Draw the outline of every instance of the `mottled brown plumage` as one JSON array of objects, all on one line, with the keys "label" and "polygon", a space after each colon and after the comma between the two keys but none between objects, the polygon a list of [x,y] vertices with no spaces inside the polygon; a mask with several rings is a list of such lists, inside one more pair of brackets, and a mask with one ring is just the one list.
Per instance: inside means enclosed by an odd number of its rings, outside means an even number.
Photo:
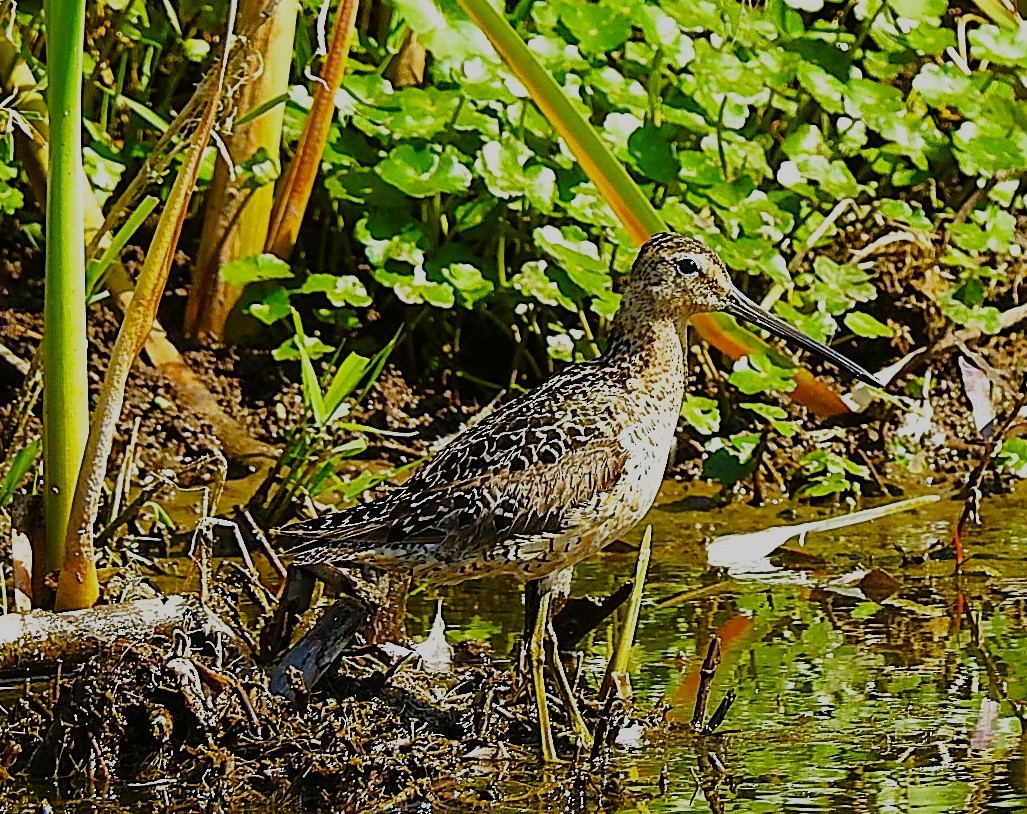
[{"label": "mottled brown plumage", "polygon": [[688,318],[699,312],[726,311],[750,320],[826,356],[861,379],[874,381],[867,372],[766,314],[735,289],[721,260],[699,240],[664,232],[643,245],[630,275],[605,353],[593,362],[569,365],[536,390],[511,401],[463,433],[405,483],[379,500],[287,527],[281,533],[295,542],[293,565],[367,566],[402,570],[437,583],[452,583],[479,576],[507,573],[526,579],[538,579],[589,556],[639,522],[654,502],[666,466],[685,389],[683,337]]}]

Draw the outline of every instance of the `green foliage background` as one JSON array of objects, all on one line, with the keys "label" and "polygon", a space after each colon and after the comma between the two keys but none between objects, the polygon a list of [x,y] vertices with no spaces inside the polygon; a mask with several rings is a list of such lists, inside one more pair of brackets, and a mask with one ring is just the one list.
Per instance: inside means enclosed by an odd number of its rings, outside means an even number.
[{"label": "green foliage background", "polygon": [[[868,264],[839,262],[809,246],[831,245],[838,228],[857,221],[875,232],[903,231],[937,249],[938,272],[922,303],[958,324],[995,332],[998,314],[988,295],[1005,289],[1003,262],[1020,254],[1014,240],[1020,176],[1027,160],[1018,68],[1027,60],[1027,33],[972,21],[966,27],[942,0],[841,4],[771,2],[757,8],[725,0],[695,4],[626,2],[574,3],[558,1],[522,4],[512,13],[532,50],[602,132],[674,229],[702,235],[759,295],[771,290],[780,314],[822,340],[845,332],[868,339],[891,337],[889,302],[876,302],[881,287]],[[633,254],[618,224],[515,80],[456,9],[403,0],[386,48],[412,26],[434,56],[428,87],[396,89],[376,71],[352,72],[346,82],[324,190],[372,268],[373,282],[407,305],[482,311],[545,338],[556,359],[581,352],[617,306],[611,278],[627,270]],[[852,202],[833,225],[824,220],[843,201]]]}]

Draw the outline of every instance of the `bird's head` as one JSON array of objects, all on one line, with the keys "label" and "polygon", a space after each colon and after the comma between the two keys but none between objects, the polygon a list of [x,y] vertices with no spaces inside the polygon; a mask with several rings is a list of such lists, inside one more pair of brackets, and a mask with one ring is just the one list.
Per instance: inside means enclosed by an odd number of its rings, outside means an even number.
[{"label": "bird's head", "polygon": [[858,379],[872,385],[881,384],[861,366],[771,314],[749,299],[734,285],[723,261],[700,240],[674,233],[659,233],[650,238],[641,248],[635,261],[625,293],[625,309],[645,301],[650,317],[666,316],[682,327],[689,317],[699,313],[722,312],[753,324],[822,358]]}]

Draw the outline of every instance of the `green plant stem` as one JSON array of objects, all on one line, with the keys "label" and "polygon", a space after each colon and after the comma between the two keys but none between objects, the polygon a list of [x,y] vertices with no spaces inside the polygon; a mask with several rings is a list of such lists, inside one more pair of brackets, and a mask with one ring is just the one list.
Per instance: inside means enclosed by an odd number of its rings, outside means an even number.
[{"label": "green plant stem", "polygon": [[[105,475],[130,369],[150,333],[171,266],[194,186],[199,173],[203,152],[214,126],[232,40],[236,9],[234,0],[230,3],[228,30],[216,80],[199,123],[190,140],[188,152],[167,200],[137,282],[136,288],[115,342],[97,402],[96,412],[88,433],[88,447],[75,487],[55,604],[58,611],[87,608],[98,600],[99,590],[94,559],[93,534]],[[76,242],[82,246],[82,228],[80,224]],[[54,164],[51,179],[59,174]]]},{"label": "green plant stem", "polygon": [[633,586],[627,605],[627,615],[613,654],[609,662],[600,690],[600,698],[605,699],[611,691],[616,688],[618,692],[625,691],[628,686],[628,671],[631,651],[636,633],[648,567],[651,556],[652,538],[652,526],[647,526],[640,546]]},{"label": "green plant stem", "polygon": [[72,501],[88,433],[88,400],[85,295],[84,211],[82,181],[82,80],[85,7],[84,0],[46,0],[45,5],[48,64],[48,103],[50,114],[50,151],[51,171],[47,188],[45,297],[44,308],[44,473],[45,544],[42,562],[33,564],[36,578],[61,567]]}]

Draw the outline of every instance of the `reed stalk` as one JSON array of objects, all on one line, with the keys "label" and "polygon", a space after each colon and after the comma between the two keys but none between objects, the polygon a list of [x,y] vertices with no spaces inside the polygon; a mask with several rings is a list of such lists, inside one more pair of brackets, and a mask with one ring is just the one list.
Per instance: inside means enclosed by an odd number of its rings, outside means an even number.
[{"label": "reed stalk", "polygon": [[[94,527],[117,422],[121,412],[128,375],[135,360],[149,336],[172,263],[202,160],[203,152],[214,126],[230,48],[237,4],[231,2],[229,10],[229,26],[221,59],[219,75],[165,205],[113,348],[89,432],[85,458],[75,486],[56,601],[56,610],[74,610],[89,607],[98,600],[99,588],[95,566]],[[78,246],[83,247],[81,226],[77,235]]]},{"label": "reed stalk", "polygon": [[[229,319],[242,293],[242,288],[229,283],[220,275],[221,268],[236,259],[259,254],[267,239],[274,200],[274,184],[270,182],[256,185],[253,177],[237,169],[263,151],[271,160],[278,161],[286,105],[268,103],[284,97],[288,91],[299,0],[243,0],[240,4],[240,29],[249,30],[270,10],[271,18],[256,31],[248,45],[259,57],[259,72],[244,85],[237,94],[236,105],[242,121],[224,141],[229,160],[237,166],[230,166],[224,157],[219,157],[205,205],[207,215],[202,232],[195,273],[186,304],[185,330],[188,335],[223,340],[229,330]],[[261,111],[248,119],[247,113]]]},{"label": "reed stalk", "polygon": [[335,95],[344,77],[350,48],[354,34],[359,0],[343,0],[334,24],[331,40],[309,112],[295,152],[276,194],[264,250],[287,260],[294,248],[298,234],[320,166],[321,159],[336,112]]},{"label": "reed stalk", "polygon": [[629,694],[630,685],[628,675],[630,658],[638,623],[645,582],[651,556],[652,536],[652,525],[646,527],[639,550],[632,590],[626,606],[627,614],[612,656],[608,664],[600,690],[600,698],[606,698],[609,693],[615,689],[622,697]]},{"label": "reed stalk", "polygon": [[49,158],[52,170],[47,183],[43,364],[44,377],[43,420],[45,538],[43,556],[34,558],[34,584],[40,585],[44,575],[61,567],[73,497],[88,433],[88,403],[83,184],[82,157],[82,83],[85,0],[46,0],[47,101],[51,112]]}]

